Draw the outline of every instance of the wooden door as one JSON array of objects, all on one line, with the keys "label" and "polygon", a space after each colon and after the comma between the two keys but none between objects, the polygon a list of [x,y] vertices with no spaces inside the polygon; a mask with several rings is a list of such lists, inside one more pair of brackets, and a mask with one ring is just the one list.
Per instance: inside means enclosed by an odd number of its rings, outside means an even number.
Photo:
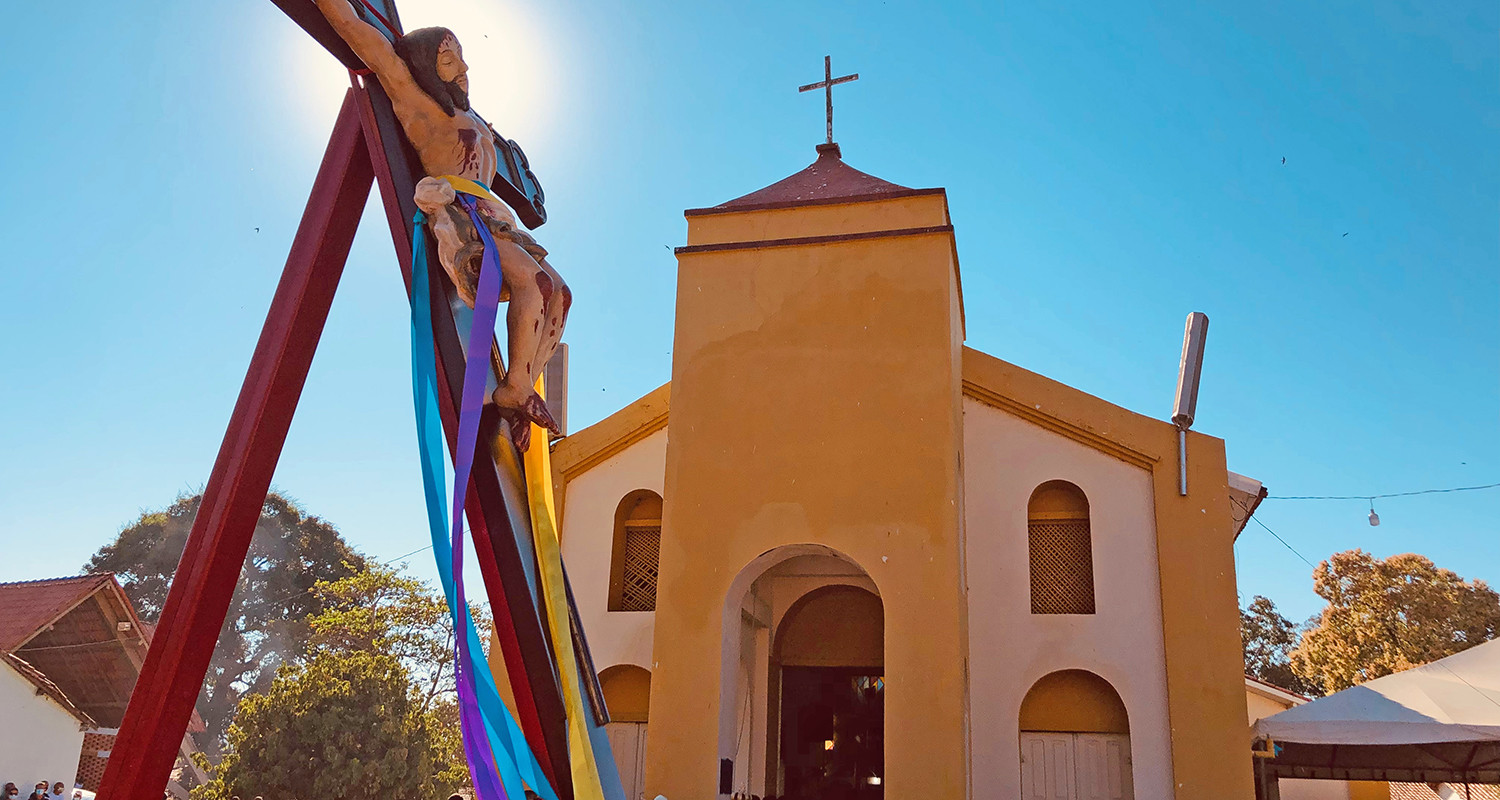
[{"label": "wooden door", "polygon": [[1072,734],[1061,733],[1021,732],[1021,751],[1022,800],[1076,800],[1074,781],[1074,746]]},{"label": "wooden door", "polygon": [[1077,800],[1133,800],[1133,788],[1128,734],[1096,734],[1074,733],[1077,795]]},{"label": "wooden door", "polygon": [[607,724],[606,730],[625,794],[626,800],[642,800],[644,795],[645,756],[647,737],[647,723],[618,722]]},{"label": "wooden door", "polygon": [[1023,800],[1133,800],[1133,788],[1128,734],[1057,733],[1021,731],[1021,783]]}]

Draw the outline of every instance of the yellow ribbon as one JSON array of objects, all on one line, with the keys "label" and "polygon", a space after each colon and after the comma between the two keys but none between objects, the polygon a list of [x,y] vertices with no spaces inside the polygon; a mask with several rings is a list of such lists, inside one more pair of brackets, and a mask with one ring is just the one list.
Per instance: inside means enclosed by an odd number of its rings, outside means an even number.
[{"label": "yellow ribbon", "polygon": [[[557,531],[548,442],[549,431],[533,424],[531,444],[524,456],[527,490],[540,578],[552,643],[558,662],[567,717],[570,761],[575,800],[603,800],[603,793],[584,709],[578,664],[571,634],[569,609]],[[544,377],[537,376],[536,392],[545,398]]]},{"label": "yellow ribbon", "polygon": [[504,206],[504,202],[483,184],[473,180],[453,175],[438,175],[437,178],[447,181],[455,190],[466,194],[491,200]]}]

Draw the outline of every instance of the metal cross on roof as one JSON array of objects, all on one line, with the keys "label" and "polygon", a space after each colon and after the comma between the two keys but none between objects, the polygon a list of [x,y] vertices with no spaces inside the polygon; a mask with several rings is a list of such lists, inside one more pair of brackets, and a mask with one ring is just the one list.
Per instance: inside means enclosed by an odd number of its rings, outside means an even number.
[{"label": "metal cross on roof", "polygon": [[823,81],[810,84],[799,87],[799,93],[821,88],[825,89],[826,96],[827,144],[833,144],[833,112],[832,89],[833,85],[855,81],[860,76],[856,73],[836,78],[831,76],[831,56],[825,56],[825,77]]}]

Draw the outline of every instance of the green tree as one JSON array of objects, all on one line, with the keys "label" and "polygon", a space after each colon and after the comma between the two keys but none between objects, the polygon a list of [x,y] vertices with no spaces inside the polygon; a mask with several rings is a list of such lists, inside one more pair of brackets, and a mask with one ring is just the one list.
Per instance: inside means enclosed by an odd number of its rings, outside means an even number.
[{"label": "green tree", "polygon": [[[310,646],[314,652],[328,651],[345,652],[371,651],[387,653],[399,659],[413,681],[412,695],[428,719],[434,754],[434,782],[439,785],[469,786],[469,775],[462,746],[453,669],[454,629],[445,599],[431,590],[427,584],[400,574],[388,566],[373,564],[366,570],[340,580],[316,584],[314,592],[323,603],[323,610],[309,620]],[[470,605],[478,631],[490,631],[490,619],[481,606]]]},{"label": "green tree", "polygon": [[[445,699],[451,700],[455,693],[453,667],[454,629],[445,599],[420,581],[401,575],[388,566],[372,564],[366,570],[338,580],[320,582],[313,588],[324,609],[309,621],[309,644],[320,649],[351,650],[377,650],[395,655],[412,676],[424,710]],[[490,619],[480,606],[470,605],[479,632],[490,631]]]},{"label": "green tree", "polygon": [[226,752],[211,781],[193,791],[193,800],[225,800],[232,796],[346,800],[392,797],[442,797],[462,788],[453,769],[444,769],[444,742],[433,713],[423,713],[409,676],[395,655],[369,651],[318,650],[303,663],[283,665],[266,693],[244,696],[228,730]]},{"label": "green tree", "polygon": [[1436,567],[1430,559],[1416,554],[1400,554],[1381,560],[1359,549],[1334,554],[1314,571],[1314,589],[1328,604],[1290,656],[1296,674],[1332,693],[1356,684],[1442,658],[1493,638],[1500,632],[1500,596],[1482,580],[1467,581],[1452,571]]},{"label": "green tree", "polygon": [[[350,547],[331,524],[307,513],[291,500],[274,492],[266,497],[196,708],[208,727],[202,749],[215,755],[241,695],[268,687],[278,665],[302,654],[308,634],[307,618],[322,608],[322,602],[311,590],[318,581],[334,581],[362,571],[366,560]],[[165,510],[146,512],[97,552],[83,568],[89,572],[115,572],[143,620],[154,624],[160,615],[202,497],[181,496]]]},{"label": "green tree", "polygon": [[1284,689],[1303,694],[1315,695],[1320,693],[1318,686],[1303,680],[1292,668],[1290,657],[1299,640],[1297,626],[1278,612],[1272,600],[1257,594],[1240,613],[1240,618],[1246,674]]}]

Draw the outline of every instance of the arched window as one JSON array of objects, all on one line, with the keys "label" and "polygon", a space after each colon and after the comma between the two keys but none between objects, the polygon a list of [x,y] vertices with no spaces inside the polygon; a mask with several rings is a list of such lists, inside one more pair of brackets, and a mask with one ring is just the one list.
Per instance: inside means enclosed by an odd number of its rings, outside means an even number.
[{"label": "arched window", "polygon": [[662,509],[662,497],[651,490],[636,490],[626,495],[616,509],[608,610],[613,611],[655,611],[656,603]]},{"label": "arched window", "polygon": [[1088,501],[1081,489],[1065,481],[1048,481],[1034,490],[1028,505],[1031,606],[1032,614],[1095,614],[1094,576]]}]

